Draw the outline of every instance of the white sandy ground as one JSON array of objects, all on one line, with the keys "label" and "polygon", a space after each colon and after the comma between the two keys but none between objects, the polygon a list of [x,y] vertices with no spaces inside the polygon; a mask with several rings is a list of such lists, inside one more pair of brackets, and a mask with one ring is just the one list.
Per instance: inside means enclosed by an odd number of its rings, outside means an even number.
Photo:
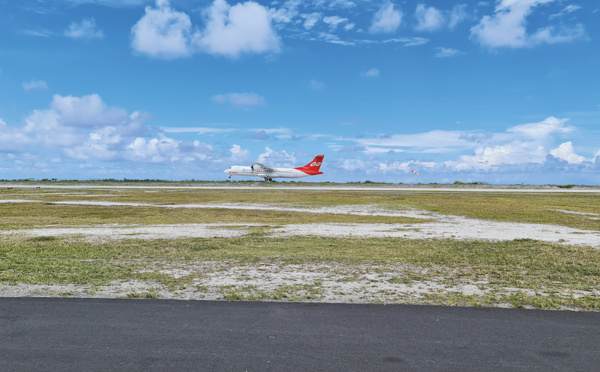
[{"label": "white sandy ground", "polygon": [[[471,296],[483,296],[490,290],[485,282],[456,281],[443,276],[427,275],[427,280],[407,280],[419,269],[395,265],[366,265],[308,264],[296,265],[263,262],[254,263],[202,262],[171,264],[162,262],[149,264],[149,268],[174,277],[191,276],[192,283],[176,290],[169,290],[159,284],[135,281],[115,282],[99,287],[84,285],[0,285],[0,297],[41,296],[98,297],[106,298],[121,297],[133,294],[151,294],[164,298],[217,300],[231,298],[291,300],[337,302],[427,303],[427,295],[455,293]],[[495,222],[414,210],[394,210],[371,206],[343,206],[314,208],[293,206],[249,204],[209,204],[167,205],[86,201],[54,202],[54,204],[70,204],[135,207],[150,206],[165,208],[214,208],[243,209],[406,217],[422,219],[422,223],[382,224],[343,224],[337,223],[297,224],[272,227],[256,224],[183,224],[161,225],[126,225],[112,224],[76,227],[42,227],[34,229],[3,231],[0,235],[19,237],[59,236],[90,241],[111,241],[125,239],[173,239],[193,237],[235,237],[245,235],[254,225],[269,228],[272,237],[304,236],[349,237],[391,237],[413,239],[431,239],[484,240],[499,241],[519,239],[530,239],[559,244],[585,246],[600,249],[600,232],[548,225]],[[600,290],[591,292],[559,293],[570,296],[600,296]],[[597,219],[600,215],[562,210],[554,210],[561,213],[579,213],[584,218]],[[0,203],[32,202],[30,200],[1,200]],[[508,294],[522,289],[502,288],[500,292]]]},{"label": "white sandy ground", "polygon": [[[410,209],[404,210],[385,209],[375,206],[342,206],[313,208],[292,206],[224,203],[220,204],[197,204],[169,205],[83,201],[52,202],[57,205],[86,205],[111,206],[177,208],[210,208],[281,211],[398,217],[406,217],[426,220],[419,223],[384,224],[348,223],[293,224],[280,226],[272,229],[272,236],[281,237],[294,236],[355,237],[385,237],[415,239],[442,239],[503,241],[518,239],[530,239],[565,245],[587,246],[600,249],[600,232],[552,225],[498,222],[435,213]],[[95,226],[69,227],[51,227],[23,230],[12,230],[0,232],[4,235],[47,236],[81,236],[90,241],[130,239],[176,239],[180,238],[237,237],[248,232],[242,227],[261,226],[256,224],[218,224],[131,225],[123,225],[111,224]],[[584,217],[594,219],[599,215],[591,213],[579,213]],[[5,200],[1,202],[27,202],[24,200]],[[578,213],[570,211],[557,210],[562,213]]]}]

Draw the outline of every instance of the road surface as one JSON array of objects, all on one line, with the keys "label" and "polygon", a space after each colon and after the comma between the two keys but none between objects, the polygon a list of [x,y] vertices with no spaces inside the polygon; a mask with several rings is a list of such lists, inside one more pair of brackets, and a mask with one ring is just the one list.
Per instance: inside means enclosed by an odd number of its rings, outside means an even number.
[{"label": "road surface", "polygon": [[196,371],[207,370],[230,371],[385,371],[391,370],[464,371],[504,370],[509,371],[596,371],[600,363],[600,313],[564,312],[503,309],[434,307],[429,306],[246,302],[179,301],[169,300],[131,300],[32,298],[1,298],[0,303],[0,371]]}]

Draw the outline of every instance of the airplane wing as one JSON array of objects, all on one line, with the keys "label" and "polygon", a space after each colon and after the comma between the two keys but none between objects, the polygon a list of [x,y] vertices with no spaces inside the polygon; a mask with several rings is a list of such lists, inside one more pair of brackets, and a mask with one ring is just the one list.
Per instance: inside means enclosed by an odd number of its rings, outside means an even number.
[{"label": "airplane wing", "polygon": [[266,170],[264,171],[272,170],[272,168],[268,167],[267,167],[264,165],[260,163],[254,162],[253,165],[255,169],[257,169],[255,168]]}]

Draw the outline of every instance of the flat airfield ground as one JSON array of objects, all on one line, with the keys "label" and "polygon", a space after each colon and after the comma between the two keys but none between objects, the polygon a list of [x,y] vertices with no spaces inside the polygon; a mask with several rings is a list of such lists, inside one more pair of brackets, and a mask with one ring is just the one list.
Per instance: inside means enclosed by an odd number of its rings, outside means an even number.
[{"label": "flat airfield ground", "polygon": [[591,187],[561,188],[557,187],[423,186],[358,184],[354,185],[244,182],[210,184],[204,183],[48,183],[0,184],[0,297],[37,296],[107,298],[157,298],[205,300],[240,300],[426,304],[600,311],[600,189]]}]

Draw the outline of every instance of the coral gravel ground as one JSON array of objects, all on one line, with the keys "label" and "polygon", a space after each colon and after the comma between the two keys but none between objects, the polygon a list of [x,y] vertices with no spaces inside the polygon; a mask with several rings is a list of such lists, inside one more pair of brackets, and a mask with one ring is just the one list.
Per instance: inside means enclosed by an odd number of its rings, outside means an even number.
[{"label": "coral gravel ground", "polygon": [[[32,284],[16,283],[0,284],[0,295],[8,297],[32,296],[113,297],[151,297],[202,300],[266,300],[383,303],[421,303],[499,306],[529,306],[525,298],[534,296],[551,298],[564,297],[576,298],[586,297],[598,302],[600,289],[588,288],[522,288],[492,283],[488,278],[466,278],[454,275],[456,270],[442,265],[417,266],[404,263],[334,262],[293,262],[271,257],[253,261],[230,259],[155,261],[149,258],[135,269],[142,274],[145,270],[177,279],[188,278],[174,287],[152,280],[114,280],[100,285],[87,283],[75,284]],[[365,216],[404,217],[418,221],[414,223],[312,223],[271,225],[262,223],[222,223],[128,224],[116,223],[70,226],[41,226],[30,228],[1,230],[0,234],[11,240],[44,239],[48,237],[93,243],[120,242],[126,240],[236,238],[252,235],[258,228],[266,240],[298,237],[398,239],[421,240],[444,240],[495,242],[522,240],[531,240],[566,246],[577,246],[600,249],[600,231],[545,224],[502,222],[436,213],[412,208],[390,209],[375,205],[303,206],[262,203],[232,203],[164,204],[79,200],[47,201],[54,206],[80,205],[110,207],[151,208],[226,209]],[[600,214],[556,209],[555,213],[577,213],[590,220],[599,220]],[[552,308],[577,310],[581,307],[558,301]],[[31,199],[0,199],[0,203],[32,203]]]}]

